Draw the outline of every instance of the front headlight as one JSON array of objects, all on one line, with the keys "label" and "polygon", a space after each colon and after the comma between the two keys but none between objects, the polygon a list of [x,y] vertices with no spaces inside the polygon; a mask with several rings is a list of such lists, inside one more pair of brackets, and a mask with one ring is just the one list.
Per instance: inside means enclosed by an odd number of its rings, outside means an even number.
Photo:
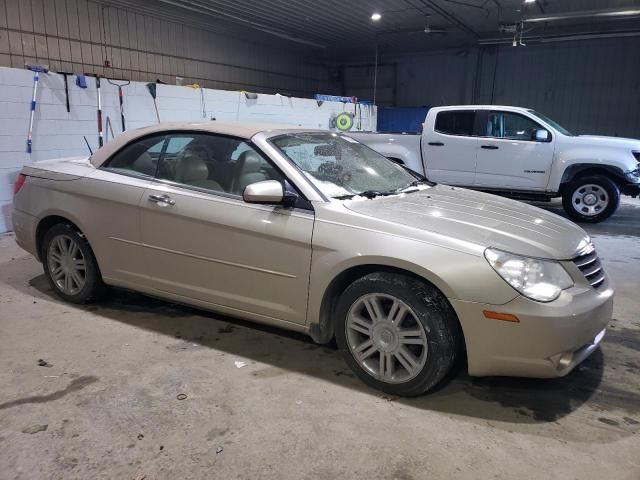
[{"label": "front headlight", "polygon": [[488,248],[485,251],[485,257],[494,270],[517,291],[530,299],[542,302],[549,302],[554,300],[560,295],[561,291],[574,285],[573,281],[562,265],[555,261],[538,259],[520,256],[494,249]]},{"label": "front headlight", "polygon": [[640,167],[639,167],[632,171],[625,172],[625,176],[629,182],[635,183],[640,182]]}]

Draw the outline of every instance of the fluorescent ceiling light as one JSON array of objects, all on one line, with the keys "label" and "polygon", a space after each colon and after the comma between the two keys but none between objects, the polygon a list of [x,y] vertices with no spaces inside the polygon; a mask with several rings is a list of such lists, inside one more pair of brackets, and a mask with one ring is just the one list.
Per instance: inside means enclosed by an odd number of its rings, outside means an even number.
[{"label": "fluorescent ceiling light", "polygon": [[381,14],[376,12],[374,12],[371,16],[371,20],[374,21],[379,21],[381,18]]}]

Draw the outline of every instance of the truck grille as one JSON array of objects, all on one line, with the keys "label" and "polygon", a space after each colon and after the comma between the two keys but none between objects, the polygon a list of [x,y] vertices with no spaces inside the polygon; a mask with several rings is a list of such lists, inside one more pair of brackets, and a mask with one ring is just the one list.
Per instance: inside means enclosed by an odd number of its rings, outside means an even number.
[{"label": "truck grille", "polygon": [[573,259],[573,261],[593,288],[599,288],[604,282],[605,278],[605,274],[595,249],[591,249],[588,253],[583,254]]}]

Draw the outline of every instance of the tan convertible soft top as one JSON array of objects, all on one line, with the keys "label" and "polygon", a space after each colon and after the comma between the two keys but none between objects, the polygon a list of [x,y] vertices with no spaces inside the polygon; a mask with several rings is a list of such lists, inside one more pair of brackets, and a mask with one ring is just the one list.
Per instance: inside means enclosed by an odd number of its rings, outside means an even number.
[{"label": "tan convertible soft top", "polygon": [[312,129],[291,125],[271,123],[231,122],[209,121],[200,123],[188,122],[174,122],[160,123],[155,125],[129,130],[120,135],[95,152],[90,158],[91,164],[96,168],[103,164],[109,157],[123,146],[133,140],[150,134],[173,131],[201,131],[233,136],[246,139],[249,139],[258,133],[263,132],[303,130],[312,130]]}]

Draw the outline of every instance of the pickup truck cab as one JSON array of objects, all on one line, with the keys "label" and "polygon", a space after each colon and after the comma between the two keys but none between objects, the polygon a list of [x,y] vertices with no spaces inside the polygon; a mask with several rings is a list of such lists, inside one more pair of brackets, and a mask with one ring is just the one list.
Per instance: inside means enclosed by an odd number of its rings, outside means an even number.
[{"label": "pickup truck cab", "polygon": [[574,135],[554,121],[533,110],[519,107],[486,105],[478,105],[438,107],[429,109],[421,134],[349,133],[352,137],[375,150],[436,182],[482,190],[525,200],[550,200],[555,197],[562,197],[564,209],[573,220],[595,223],[608,218],[618,207],[620,194],[636,196],[640,193],[640,141],[613,137]]}]

